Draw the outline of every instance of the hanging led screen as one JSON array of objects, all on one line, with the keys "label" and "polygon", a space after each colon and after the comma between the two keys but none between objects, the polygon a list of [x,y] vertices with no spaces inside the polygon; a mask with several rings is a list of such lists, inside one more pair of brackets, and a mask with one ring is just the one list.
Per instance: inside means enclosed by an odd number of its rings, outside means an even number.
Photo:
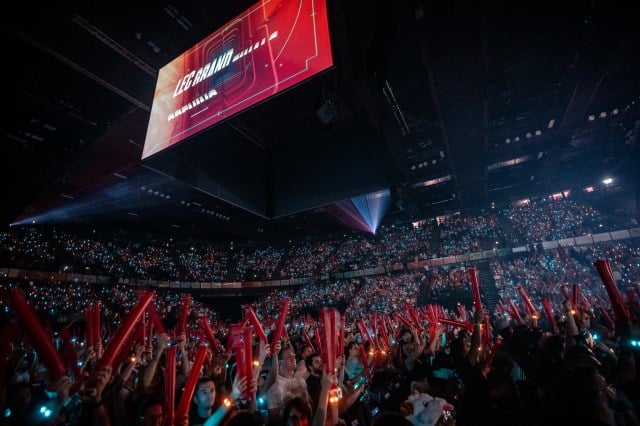
[{"label": "hanging led screen", "polygon": [[143,151],[142,160],[178,143],[307,79],[333,66],[333,61],[330,42],[326,0],[265,0],[257,3],[159,70]]}]

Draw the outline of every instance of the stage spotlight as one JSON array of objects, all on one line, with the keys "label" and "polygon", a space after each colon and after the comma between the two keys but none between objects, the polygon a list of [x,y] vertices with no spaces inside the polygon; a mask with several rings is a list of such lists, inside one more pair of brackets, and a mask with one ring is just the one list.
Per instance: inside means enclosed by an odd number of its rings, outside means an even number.
[{"label": "stage spotlight", "polygon": [[382,219],[388,208],[391,203],[391,198],[389,190],[380,191],[359,196],[336,203],[328,207],[328,212],[344,224],[350,227],[370,233],[375,234]]}]

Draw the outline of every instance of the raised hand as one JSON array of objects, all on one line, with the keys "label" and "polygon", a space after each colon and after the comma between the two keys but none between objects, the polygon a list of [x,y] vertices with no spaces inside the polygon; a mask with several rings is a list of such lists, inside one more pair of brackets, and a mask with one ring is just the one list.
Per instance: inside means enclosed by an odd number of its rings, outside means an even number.
[{"label": "raised hand", "polygon": [[157,342],[157,350],[160,351],[164,350],[169,344],[170,340],[170,336],[166,333],[161,333],[163,334],[158,335]]},{"label": "raised hand", "polygon": [[90,381],[94,386],[92,389],[87,389],[87,392],[85,392],[85,397],[88,402],[102,402],[102,393],[105,388],[109,382],[111,378],[112,370],[112,366],[105,366],[94,372]]},{"label": "raised hand", "polygon": [[[237,399],[246,391],[248,387],[247,378],[245,377],[239,378],[237,374],[233,382],[232,387],[231,398],[235,400],[236,399]],[[255,384],[254,387],[255,389]]]},{"label": "raised hand", "polygon": [[70,393],[70,389],[72,385],[69,375],[63,375],[55,382],[50,386],[50,390],[58,395],[59,400],[64,401],[68,399]]}]

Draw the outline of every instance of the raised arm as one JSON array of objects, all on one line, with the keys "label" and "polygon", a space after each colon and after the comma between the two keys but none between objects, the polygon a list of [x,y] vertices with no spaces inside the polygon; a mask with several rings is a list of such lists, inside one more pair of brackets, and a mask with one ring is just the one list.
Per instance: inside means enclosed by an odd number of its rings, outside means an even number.
[{"label": "raised arm", "polygon": [[482,347],[481,328],[483,324],[485,314],[483,310],[478,310],[474,316],[474,326],[473,331],[471,337],[471,346],[469,351],[468,358],[472,365],[478,364],[481,352],[482,352]]},{"label": "raised arm", "polygon": [[273,347],[271,353],[271,368],[269,371],[269,373],[262,384],[260,388],[260,392],[266,394],[267,390],[275,383],[276,378],[279,373],[279,355],[281,348],[281,342],[277,342]]},{"label": "raised arm", "polygon": [[84,399],[85,406],[88,410],[89,424],[96,426],[111,426],[111,421],[108,412],[104,404],[102,397],[103,392],[111,377],[112,368],[107,366],[94,373],[93,378],[95,379],[96,387],[90,392],[85,392]]},{"label": "raised arm", "polygon": [[337,411],[332,409],[329,399],[331,388],[337,381],[335,373],[328,373],[323,371],[321,382],[321,386],[318,403],[312,422],[312,426],[316,426],[335,425],[337,421]]},{"label": "raised arm", "polygon": [[142,353],[144,350],[144,346],[138,343],[135,348],[135,359],[129,361],[119,376],[119,380],[122,384],[126,383],[130,376],[135,366],[137,361],[141,359]]},{"label": "raised arm", "polygon": [[571,302],[566,300],[562,303],[566,313],[565,334],[565,353],[572,347],[576,344],[574,336],[578,335],[578,330],[574,315],[575,313],[573,306]]},{"label": "raised arm", "polygon": [[165,333],[158,335],[158,341],[156,350],[153,355],[150,361],[147,365],[144,371],[143,377],[141,383],[142,389],[145,390],[150,386],[155,375],[161,357],[166,347],[169,340],[169,336]]},{"label": "raised arm", "polygon": [[184,377],[189,377],[192,365],[190,360],[188,356],[187,347],[187,342],[186,333],[184,332],[179,335],[177,343],[178,343],[178,352],[181,357],[181,366]]},{"label": "raised arm", "polygon": [[260,339],[258,354],[257,363],[254,367],[253,372],[253,377],[256,382],[262,369],[266,358],[271,352],[270,344],[264,342]]},{"label": "raised arm", "polygon": [[434,335],[434,338],[430,341],[429,346],[430,355],[435,355],[440,348],[441,344],[441,340],[442,334],[444,331],[444,329],[441,323],[437,323]]},{"label": "raised arm", "polygon": [[247,385],[246,377],[241,379],[236,376],[232,385],[232,392],[223,402],[213,414],[205,421],[204,426],[216,426],[220,425],[223,419],[229,410],[235,403],[245,390]]}]

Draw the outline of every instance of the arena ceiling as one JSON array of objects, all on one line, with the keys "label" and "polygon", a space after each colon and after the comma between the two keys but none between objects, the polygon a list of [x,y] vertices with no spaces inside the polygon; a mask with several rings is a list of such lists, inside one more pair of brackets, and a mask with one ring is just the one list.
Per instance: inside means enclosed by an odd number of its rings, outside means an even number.
[{"label": "arena ceiling", "polygon": [[[330,195],[345,180],[356,182],[362,193],[386,186],[394,199],[388,217],[419,218],[458,211],[486,208],[495,203],[590,187],[598,194],[625,193],[637,201],[640,164],[637,139],[640,122],[640,6],[632,2],[548,2],[383,0],[343,2],[328,0],[334,68],[216,126],[238,143],[259,147],[270,158],[296,151],[296,174],[324,161],[328,168],[338,157],[350,165],[338,178],[329,172],[322,182],[309,182],[309,189]],[[77,2],[42,2],[18,4],[3,20],[3,44],[6,57],[1,151],[4,174],[1,207],[3,224],[55,221],[92,224],[112,224],[173,232],[188,231],[205,236],[272,237],[333,227],[322,206],[301,205],[300,211],[287,217],[263,218],[182,182],[143,167],[140,160],[158,70],[254,3],[244,0],[109,3]],[[354,135],[366,135],[366,141],[353,142]],[[610,185],[601,184],[607,176],[614,180]],[[311,139],[320,141],[321,145],[306,144]]]}]

